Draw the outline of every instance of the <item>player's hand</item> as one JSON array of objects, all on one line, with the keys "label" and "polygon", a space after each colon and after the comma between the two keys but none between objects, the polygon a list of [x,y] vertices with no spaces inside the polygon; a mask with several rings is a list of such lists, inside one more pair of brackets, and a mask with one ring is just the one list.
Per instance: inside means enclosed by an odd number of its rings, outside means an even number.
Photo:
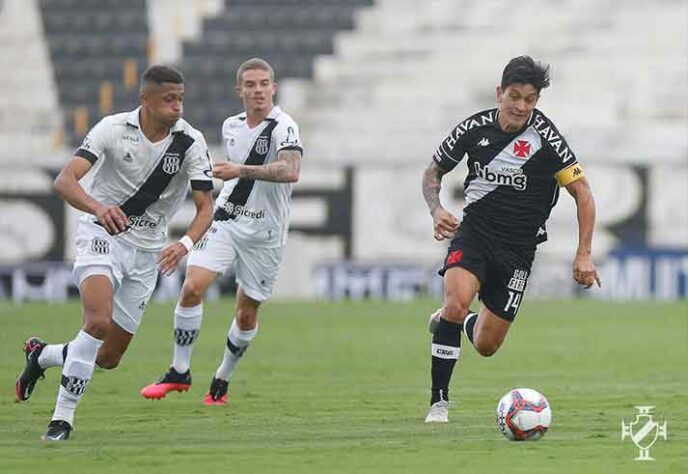
[{"label": "player's hand", "polygon": [[119,206],[115,206],[107,207],[103,206],[96,211],[95,215],[98,221],[106,230],[109,234],[114,235],[124,231],[127,229],[127,216],[121,209]]},{"label": "player's hand", "polygon": [[440,241],[451,238],[455,235],[459,227],[459,220],[451,213],[441,207],[437,207],[432,214],[434,226],[434,234],[433,236],[435,240]]},{"label": "player's hand", "polygon": [[228,180],[233,179],[239,177],[241,168],[240,165],[228,161],[224,162],[217,163],[213,165],[213,176],[220,179],[224,180]]},{"label": "player's hand", "polygon": [[577,254],[574,261],[573,268],[573,277],[576,282],[588,289],[592,287],[595,282],[599,288],[601,286],[601,282],[594,264],[590,255],[583,255]]},{"label": "player's hand", "polygon": [[181,242],[174,242],[163,249],[158,257],[157,262],[161,273],[166,276],[172,275],[176,269],[180,261],[188,253],[186,248]]}]

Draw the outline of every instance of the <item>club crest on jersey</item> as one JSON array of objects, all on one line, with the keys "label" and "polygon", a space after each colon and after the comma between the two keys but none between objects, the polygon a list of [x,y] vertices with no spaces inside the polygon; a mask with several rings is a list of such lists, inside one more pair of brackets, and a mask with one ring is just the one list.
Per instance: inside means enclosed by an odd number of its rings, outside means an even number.
[{"label": "club crest on jersey", "polygon": [[178,172],[180,168],[180,159],[179,154],[173,153],[166,153],[163,157],[163,163],[162,168],[165,173],[170,174],[174,174]]},{"label": "club crest on jersey", "polygon": [[109,254],[110,252],[109,241],[97,237],[92,239],[91,244],[91,251],[96,254],[103,255]]},{"label": "club crest on jersey", "polygon": [[255,148],[257,153],[261,155],[267,154],[268,150],[268,145],[269,147],[268,139],[265,137],[259,137],[256,142]]},{"label": "club crest on jersey", "polygon": [[522,158],[526,158],[530,155],[531,151],[531,145],[528,141],[524,140],[517,140],[514,144],[513,152],[515,156]]}]

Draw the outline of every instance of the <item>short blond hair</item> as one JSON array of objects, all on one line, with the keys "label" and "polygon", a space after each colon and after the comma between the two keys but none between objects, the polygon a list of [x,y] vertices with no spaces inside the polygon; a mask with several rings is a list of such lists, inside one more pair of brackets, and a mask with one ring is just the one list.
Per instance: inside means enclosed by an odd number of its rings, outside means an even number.
[{"label": "short blond hair", "polygon": [[275,76],[274,71],[271,65],[266,61],[260,58],[255,57],[248,60],[241,64],[238,69],[236,75],[236,79],[237,85],[241,84],[242,75],[246,70],[256,69],[265,71],[269,72],[271,80],[274,82]]}]

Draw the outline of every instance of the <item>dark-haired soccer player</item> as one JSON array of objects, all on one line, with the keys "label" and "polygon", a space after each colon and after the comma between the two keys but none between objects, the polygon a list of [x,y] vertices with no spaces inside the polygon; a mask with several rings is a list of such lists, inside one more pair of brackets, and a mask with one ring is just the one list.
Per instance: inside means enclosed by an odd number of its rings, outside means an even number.
[{"label": "dark-haired soccer player", "polygon": [[[430,330],[433,335],[431,350],[431,406],[425,422],[447,422],[449,384],[455,364],[459,357],[462,330],[481,355],[490,357],[499,349],[518,311],[528,279],[537,244],[546,240],[545,222],[558,198],[560,186],[564,186],[576,201],[579,232],[579,242],[573,264],[573,280],[587,288],[600,283],[591,255],[595,207],[589,184],[573,152],[555,126],[536,106],[541,90],[549,86],[549,67],[536,62],[528,56],[520,56],[509,61],[503,72],[501,83],[496,92],[498,106],[475,114],[458,124],[436,150],[433,160],[424,173],[422,182],[423,194],[433,219],[435,240],[452,239],[440,274],[444,276],[444,306],[430,317]],[[465,181],[465,205],[461,222],[441,205],[439,195],[442,178],[459,164],[467,154],[468,175]],[[470,305],[477,294],[482,303],[480,313],[470,312]]]},{"label": "dark-haired soccer player", "polygon": [[[181,259],[202,236],[210,225],[212,217],[212,171],[206,144],[202,134],[182,119],[184,86],[180,71],[166,66],[152,66],[142,74],[140,94],[141,106],[134,111],[104,117],[89,133],[75,154],[55,180],[56,193],[74,207],[82,211],[76,233],[76,254],[74,272],[79,284],[85,324],[69,344],[48,344],[35,337],[28,339],[24,347],[27,365],[16,381],[16,396],[19,401],[27,401],[46,368],[63,365],[61,382],[53,415],[43,440],[67,440],[73,428],[74,411],[91,378],[95,364],[104,369],[113,369],[118,365],[140,323],[146,305],[154,289],[159,269],[165,275],[173,272]],[[167,224],[185,199],[190,183],[197,212],[182,240],[167,245]],[[100,163],[88,188],[84,189],[79,181],[96,163]]]}]

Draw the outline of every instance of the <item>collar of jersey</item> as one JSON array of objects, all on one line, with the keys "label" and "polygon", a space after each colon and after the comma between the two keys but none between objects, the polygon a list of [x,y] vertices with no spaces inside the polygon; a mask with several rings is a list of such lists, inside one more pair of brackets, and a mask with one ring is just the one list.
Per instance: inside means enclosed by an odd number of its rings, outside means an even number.
[{"label": "collar of jersey", "polygon": [[[138,128],[140,128],[139,114],[141,107],[139,106],[134,110],[128,113],[126,121],[128,125]],[[175,133],[183,131],[182,119],[179,119],[171,129],[170,132]]]},{"label": "collar of jersey", "polygon": [[[275,105],[271,111],[267,115],[265,120],[275,120],[280,113],[281,113],[281,109],[279,106]],[[244,112],[240,114],[238,118],[241,120],[246,120],[247,116],[247,114],[244,110]]]}]

